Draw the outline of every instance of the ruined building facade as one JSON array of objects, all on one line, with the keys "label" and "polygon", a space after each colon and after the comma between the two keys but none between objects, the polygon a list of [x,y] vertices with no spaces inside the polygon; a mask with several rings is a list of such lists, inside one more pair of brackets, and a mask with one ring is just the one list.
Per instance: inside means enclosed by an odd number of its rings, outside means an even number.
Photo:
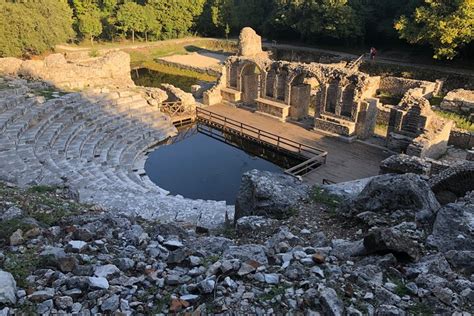
[{"label": "ruined building facade", "polygon": [[[251,28],[244,28],[241,33],[239,55],[229,57],[222,70],[222,75],[217,85],[205,93],[203,102],[207,105],[229,103],[245,107],[264,115],[270,116],[284,122],[312,121],[315,130],[342,137],[350,141],[356,139],[365,139],[373,135],[381,105],[380,100],[376,97],[378,89],[396,85],[400,93],[412,97],[417,97],[429,103],[425,98],[434,92],[437,86],[435,83],[394,78],[387,80],[378,76],[370,76],[344,64],[303,63],[271,60],[267,53],[262,51],[261,39]],[[434,115],[428,115],[424,125],[422,111],[415,106],[409,109],[402,103],[394,106],[390,116],[390,127],[387,135],[389,147],[395,151],[406,152],[409,148],[414,155],[437,155],[446,147],[451,125],[441,131]],[[433,136],[438,148],[431,150]],[[400,144],[396,144],[396,138],[404,138]],[[404,84],[389,84],[401,81]],[[419,141],[410,147],[415,139]]]}]

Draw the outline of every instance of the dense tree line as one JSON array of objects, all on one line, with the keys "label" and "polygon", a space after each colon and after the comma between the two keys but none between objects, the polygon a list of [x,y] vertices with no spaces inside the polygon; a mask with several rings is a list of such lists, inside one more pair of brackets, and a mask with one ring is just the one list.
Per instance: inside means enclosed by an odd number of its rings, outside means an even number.
[{"label": "dense tree line", "polygon": [[30,1],[0,0],[0,55],[16,55],[37,54],[67,40],[118,40],[127,38],[133,40],[154,40],[176,38],[191,34],[210,36],[223,36],[236,35],[243,26],[251,26],[268,38],[294,40],[317,43],[333,43],[349,45],[394,43],[400,39],[411,44],[430,45],[433,49],[435,58],[452,58],[474,39],[474,0],[246,0],[42,0]]}]

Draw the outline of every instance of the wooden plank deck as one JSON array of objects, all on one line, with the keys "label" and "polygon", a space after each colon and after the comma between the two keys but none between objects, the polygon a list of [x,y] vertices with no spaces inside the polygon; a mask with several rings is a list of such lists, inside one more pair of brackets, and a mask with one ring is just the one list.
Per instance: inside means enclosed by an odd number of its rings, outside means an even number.
[{"label": "wooden plank deck", "polygon": [[236,108],[229,106],[220,104],[205,108],[207,110],[250,125],[277,135],[311,146],[317,147],[328,152],[326,164],[314,171],[304,177],[307,182],[311,184],[321,184],[324,178],[334,182],[344,182],[377,175],[379,171],[379,165],[381,161],[391,155],[389,152],[360,142],[348,143],[342,141],[335,137],[309,130],[294,124],[281,122],[276,119],[254,113],[243,109]]}]

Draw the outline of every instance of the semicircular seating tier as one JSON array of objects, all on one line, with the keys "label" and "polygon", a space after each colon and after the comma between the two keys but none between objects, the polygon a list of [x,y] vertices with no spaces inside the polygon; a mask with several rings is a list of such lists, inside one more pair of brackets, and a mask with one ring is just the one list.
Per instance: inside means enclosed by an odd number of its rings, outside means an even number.
[{"label": "semicircular seating tier", "polygon": [[207,227],[214,227],[225,222],[226,216],[233,218],[234,206],[228,206],[225,202],[193,200],[171,195],[151,182],[143,171],[145,155],[152,147],[177,134],[177,130],[172,124],[169,118],[147,103],[140,94],[132,89],[102,93],[71,93],[48,100],[35,96],[25,84],[0,90],[0,179],[23,186],[32,185],[67,185],[77,193],[81,202],[97,204],[111,210],[133,214],[149,219],[156,219],[162,221],[182,221]]}]

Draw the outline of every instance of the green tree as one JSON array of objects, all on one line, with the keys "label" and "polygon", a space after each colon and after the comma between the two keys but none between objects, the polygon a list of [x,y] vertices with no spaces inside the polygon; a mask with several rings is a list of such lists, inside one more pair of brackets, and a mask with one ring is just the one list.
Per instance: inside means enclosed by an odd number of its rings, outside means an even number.
[{"label": "green tree", "polygon": [[205,0],[182,0],[178,1],[160,0],[148,0],[148,4],[154,9],[156,15],[157,21],[160,26],[160,38],[164,39],[181,37],[189,34],[195,27],[195,23],[197,19],[202,13]]},{"label": "green tree", "polygon": [[48,50],[53,49],[56,44],[63,43],[74,37],[74,33],[72,27],[72,11],[65,0],[40,0],[38,1],[20,2],[16,3],[6,2],[0,2],[0,56],[27,56],[40,54]]},{"label": "green tree", "polygon": [[457,54],[460,48],[474,40],[474,0],[425,0],[423,5],[415,9],[414,13],[410,17],[402,16],[395,24],[395,28],[399,33],[401,38],[406,40],[412,44],[428,44],[432,46],[434,50],[434,58],[439,59],[445,58],[450,59],[454,58]]},{"label": "green tree", "polygon": [[78,21],[78,29],[84,37],[88,37],[93,45],[93,38],[99,36],[102,32],[103,28],[101,20],[101,15],[98,9],[91,9],[81,14],[77,17]]},{"label": "green tree", "polygon": [[134,2],[127,2],[121,6],[117,12],[117,18],[118,28],[126,33],[127,32],[131,31],[132,35],[132,42],[136,41],[135,40],[135,32],[144,32],[147,28],[146,24],[145,11],[143,6],[138,4]]},{"label": "green tree", "polygon": [[305,0],[300,3],[295,1],[297,15],[299,18],[296,23],[296,27],[303,39],[312,41],[318,38],[346,39],[353,39],[362,36],[361,25],[357,23],[356,14],[348,4],[348,0]]},{"label": "green tree", "polygon": [[155,38],[159,37],[161,33],[161,26],[158,21],[156,13],[150,5],[146,5],[144,8],[144,28],[145,40],[148,41],[148,34],[151,33],[153,34]]}]

